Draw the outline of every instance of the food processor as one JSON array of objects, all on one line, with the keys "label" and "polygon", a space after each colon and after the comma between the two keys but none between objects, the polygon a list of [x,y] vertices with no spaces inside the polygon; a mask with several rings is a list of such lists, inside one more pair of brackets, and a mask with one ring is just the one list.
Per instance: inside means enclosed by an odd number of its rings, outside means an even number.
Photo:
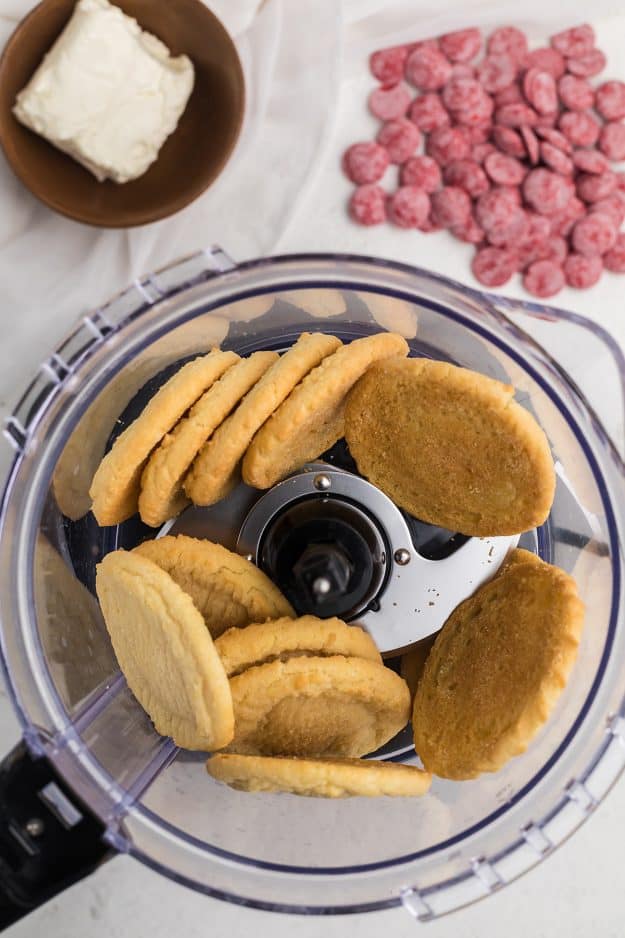
[{"label": "food processor", "polygon": [[[351,913],[402,906],[419,921],[433,919],[495,891],[544,859],[577,828],[609,790],[625,766],[625,629],[622,594],[622,545],[625,528],[623,437],[625,359],[615,342],[598,325],[572,313],[483,293],[417,268],[365,257],[317,254],[260,259],[237,265],[219,248],[211,248],[149,275],[88,316],[42,365],[3,429],[2,451],[7,479],[0,521],[0,609],[5,677],[23,729],[23,740],[0,767],[0,922],[9,923],[118,852],[128,853],[172,879],[212,896],[266,910],[316,914]],[[251,558],[280,584],[297,610],[360,621],[373,635],[390,667],[399,668],[399,652],[440,628],[451,609],[493,573],[516,541],[574,575],[587,608],[586,625],[575,668],[552,716],[527,749],[498,772],[460,783],[436,778],[424,798],[324,799],[235,791],[207,777],[204,754],[180,750],[157,733],[119,673],[94,593],[95,566],[105,553],[166,533],[185,533],[214,540]],[[157,531],[135,517],[116,527],[99,528],[89,510],[88,487],[102,455],[179,364],[217,344],[243,355],[262,349],[286,350],[302,331],[324,330],[347,342],[383,329],[403,333],[413,354],[446,360],[514,385],[517,399],[541,424],[552,447],[558,481],[553,509],[545,525],[518,538],[469,539],[410,518],[358,474],[344,442],[265,493],[241,486],[212,508],[191,507]],[[375,756],[417,764],[409,727]],[[351,583],[346,558],[361,572]]]}]

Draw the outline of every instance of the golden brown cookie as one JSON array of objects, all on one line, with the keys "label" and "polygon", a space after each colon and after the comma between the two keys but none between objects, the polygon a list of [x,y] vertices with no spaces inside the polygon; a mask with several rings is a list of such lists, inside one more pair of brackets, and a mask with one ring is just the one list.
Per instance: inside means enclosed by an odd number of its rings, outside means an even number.
[{"label": "golden brown cookie", "polygon": [[539,565],[543,562],[539,556],[534,553],[522,548],[514,548],[507,556],[499,568],[496,575],[498,576],[503,574],[513,567],[522,564],[528,564]]},{"label": "golden brown cookie", "polygon": [[267,757],[224,753],[212,756],[207,763],[207,770],[210,775],[236,789],[251,792],[288,792],[299,795],[332,798],[359,796],[371,797],[380,796],[421,796],[430,789],[432,775],[414,766],[383,761],[355,759],[313,759],[289,757]]},{"label": "golden brown cookie", "polygon": [[317,458],[344,435],[344,415],[346,396],[353,385],[375,360],[407,355],[408,347],[405,339],[393,333],[381,333],[360,339],[340,348],[309,373],[254,437],[243,460],[242,475],[245,483],[258,488],[268,488],[308,462]]},{"label": "golden brown cookie", "polygon": [[188,415],[177,423],[171,433],[167,434],[149,459],[141,477],[141,490],[138,502],[139,512],[143,521],[152,526],[158,526],[179,514],[190,502],[182,488],[183,480],[200,449],[244,396],[259,380],[269,367],[277,361],[277,353],[261,351],[239,360],[228,369],[223,376],[208,389],[190,410]]},{"label": "golden brown cookie", "polygon": [[520,533],[543,523],[550,511],[555,489],[555,472],[547,438],[530,413],[513,400],[514,388],[477,373],[441,362],[424,359],[396,360],[374,364],[350,393],[346,409],[345,437],[360,472],[404,509],[421,520],[469,535],[492,536]]},{"label": "golden brown cookie", "polygon": [[281,356],[247,395],[231,416],[220,426],[198,454],[184,483],[185,491],[195,504],[210,505],[224,497],[238,480],[241,459],[256,432],[307,373],[341,344],[336,337],[319,333],[303,333],[293,347]]},{"label": "golden brown cookie", "polygon": [[[418,642],[402,655],[401,660],[400,673],[409,686],[412,698],[414,699],[417,687],[423,673],[426,661],[440,631],[440,630]],[[519,548],[511,551],[495,575],[498,576],[514,566],[524,563],[534,563],[538,564],[542,562],[537,555],[524,549]]]},{"label": "golden brown cookie", "polygon": [[110,451],[104,457],[94,475],[89,492],[92,502],[92,511],[100,525],[118,524],[130,517],[137,511],[141,476],[146,459],[163,437],[209,386],[221,376],[238,358],[234,353],[214,350],[207,355],[197,358],[185,365],[158,390],[135,421],[118,437]]},{"label": "golden brown cookie", "polygon": [[427,658],[432,648],[439,633],[437,632],[417,642],[406,652],[402,654],[401,658],[400,671],[402,677],[406,682],[410,690],[411,696],[414,699],[417,687],[423,673]]},{"label": "golden brown cookie", "polygon": [[283,661],[278,660],[250,668],[230,680],[235,716],[235,736],[229,751],[247,754],[346,757],[357,757],[376,750],[405,726],[410,714],[410,695],[406,683],[391,670],[375,662],[353,657],[316,657],[302,656]]},{"label": "golden brown cookie", "polygon": [[240,628],[254,622],[295,615],[291,605],[269,578],[250,561],[218,544],[182,535],[168,536],[145,542],[134,549],[133,553],[146,557],[167,572],[183,591],[188,594],[203,617],[207,627],[214,638],[233,627]]},{"label": "golden brown cookie", "polygon": [[457,607],[444,625],[427,660],[414,700],[413,724],[416,749],[426,768],[435,774],[452,779],[470,779],[484,772],[497,771],[512,757],[524,751],[551,712],[568,679],[576,657],[583,624],[584,608],[572,578],[557,568],[540,561],[515,564],[480,588],[473,596]]},{"label": "golden brown cookie", "polygon": [[107,555],[97,567],[96,590],[118,662],[130,689],[152,720],[159,733],[171,736],[176,744],[185,748],[209,751],[226,745],[232,740],[234,725],[232,699],[227,676],[202,617],[190,598],[165,571],[136,552],[117,551]]},{"label": "golden brown cookie", "polygon": [[381,656],[372,638],[361,627],[348,625],[338,618],[320,619],[311,615],[305,615],[298,618],[286,618],[249,625],[245,628],[231,628],[216,640],[216,646],[229,678],[250,667],[302,653],[314,656],[327,656],[344,655],[382,662]]}]

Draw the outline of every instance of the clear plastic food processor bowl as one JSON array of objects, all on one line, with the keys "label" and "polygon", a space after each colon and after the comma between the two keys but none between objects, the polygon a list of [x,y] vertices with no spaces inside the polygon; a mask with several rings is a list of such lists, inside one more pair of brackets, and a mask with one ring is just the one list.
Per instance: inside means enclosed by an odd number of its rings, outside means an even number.
[{"label": "clear plastic food processor bowl", "polygon": [[[623,356],[607,334],[578,315],[483,294],[415,268],[359,257],[316,255],[266,259],[235,266],[222,251],[213,248],[149,276],[88,317],[43,365],[4,430],[8,479],[2,507],[0,549],[0,607],[6,676],[30,751],[49,760],[60,777],[103,825],[106,842],[176,880],[208,894],[266,909],[310,913],[354,912],[402,905],[418,919],[431,919],[487,895],[538,863],[575,830],[601,800],[625,766],[625,628],[622,592],[625,503],[623,483]],[[119,673],[93,593],[94,566],[105,551],[134,544],[149,533],[135,518],[116,528],[99,529],[88,510],[87,486],[112,434],[131,419],[173,365],[218,343],[244,354],[262,348],[285,349],[302,330],[326,330],[347,341],[384,328],[407,336],[413,354],[446,359],[515,385],[518,400],[535,414],[552,444],[558,479],[556,501],[547,524],[521,541],[574,575],[588,609],[578,662],[553,715],[526,752],[497,773],[459,784],[437,779],[425,798],[327,800],[234,791],[207,777],[204,754],[179,751],[156,733]],[[415,761],[408,744],[393,758]]]}]

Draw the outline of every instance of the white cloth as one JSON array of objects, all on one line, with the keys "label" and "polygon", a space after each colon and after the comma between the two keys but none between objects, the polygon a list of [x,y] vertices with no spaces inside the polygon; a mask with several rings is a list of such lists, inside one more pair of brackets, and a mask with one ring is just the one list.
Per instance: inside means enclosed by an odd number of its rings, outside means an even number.
[{"label": "white cloth", "polygon": [[[339,80],[340,6],[335,0],[251,0],[218,0],[209,4],[235,35],[246,77],[247,107],[242,135],[231,161],[217,182],[191,206],[169,219],[136,229],[103,231],[67,220],[38,203],[14,176],[2,156],[0,160],[0,320],[4,339],[0,346],[0,408],[14,401],[35,369],[75,321],[139,276],[208,244],[221,242],[238,260],[268,253],[291,217],[313,176],[334,117]],[[0,0],[0,45],[32,4],[15,0]]]}]

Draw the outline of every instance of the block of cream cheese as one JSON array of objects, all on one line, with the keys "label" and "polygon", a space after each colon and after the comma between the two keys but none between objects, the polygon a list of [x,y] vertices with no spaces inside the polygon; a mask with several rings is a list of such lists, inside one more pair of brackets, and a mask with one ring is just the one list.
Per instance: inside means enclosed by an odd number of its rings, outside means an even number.
[{"label": "block of cream cheese", "polygon": [[156,159],[161,146],[176,127],[193,89],[194,69],[187,55],[172,57],[164,44],[154,36],[142,30],[136,21],[106,0],[78,0],[71,19],[26,86],[17,96],[14,113],[18,120],[76,159],[101,181],[108,179],[123,183],[141,176]]}]

